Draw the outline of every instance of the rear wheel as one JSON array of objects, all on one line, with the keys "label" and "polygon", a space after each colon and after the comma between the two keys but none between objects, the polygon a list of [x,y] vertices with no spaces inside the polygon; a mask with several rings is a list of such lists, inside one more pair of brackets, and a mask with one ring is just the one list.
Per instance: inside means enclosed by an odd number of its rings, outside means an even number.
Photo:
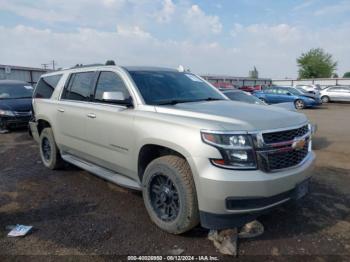
[{"label": "rear wheel", "polygon": [[329,103],[330,99],[328,96],[322,96],[321,99],[323,103]]},{"label": "rear wheel", "polygon": [[144,203],[151,219],[158,227],[170,233],[176,234],[180,234],[189,230],[199,223],[199,215],[197,197],[194,183],[191,171],[189,166],[185,159],[177,156],[170,155],[158,158],[152,161],[146,168],[142,181]]},{"label": "rear wheel", "polygon": [[294,102],[295,106],[295,108],[299,110],[304,109],[305,105],[303,101],[299,99]]},{"label": "rear wheel", "polygon": [[55,170],[53,169],[58,169],[63,167],[64,162],[61,157],[60,154],[59,150],[55,142],[53,133],[51,128],[47,128],[43,129],[40,135],[40,153],[41,159],[43,163],[46,167]]}]

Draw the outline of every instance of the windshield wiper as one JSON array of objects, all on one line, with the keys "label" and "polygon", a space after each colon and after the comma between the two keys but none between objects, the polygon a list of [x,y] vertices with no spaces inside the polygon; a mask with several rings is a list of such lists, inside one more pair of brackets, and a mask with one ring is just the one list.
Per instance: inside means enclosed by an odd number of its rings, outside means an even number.
[{"label": "windshield wiper", "polygon": [[179,100],[173,99],[175,100],[170,100],[156,103],[156,105],[175,105],[179,103],[181,103],[194,102],[198,100]]},{"label": "windshield wiper", "polygon": [[199,102],[202,101],[211,101],[224,100],[224,99],[208,97],[208,98],[199,99],[187,100],[175,100],[177,99],[161,102],[155,103],[158,105],[175,105],[181,103]]},{"label": "windshield wiper", "polygon": [[225,99],[217,98],[207,97],[209,98],[202,99],[197,101],[216,101],[223,100]]}]

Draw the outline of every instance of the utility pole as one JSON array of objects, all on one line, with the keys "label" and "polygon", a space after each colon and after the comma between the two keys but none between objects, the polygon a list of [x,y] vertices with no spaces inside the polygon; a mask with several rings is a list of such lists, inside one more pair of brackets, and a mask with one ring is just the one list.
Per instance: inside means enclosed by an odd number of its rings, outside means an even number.
[{"label": "utility pole", "polygon": [[54,72],[55,70],[55,63],[56,65],[55,60],[50,61],[52,62],[52,68]]},{"label": "utility pole", "polygon": [[44,70],[47,70],[49,65],[48,63],[45,63],[41,64]]}]

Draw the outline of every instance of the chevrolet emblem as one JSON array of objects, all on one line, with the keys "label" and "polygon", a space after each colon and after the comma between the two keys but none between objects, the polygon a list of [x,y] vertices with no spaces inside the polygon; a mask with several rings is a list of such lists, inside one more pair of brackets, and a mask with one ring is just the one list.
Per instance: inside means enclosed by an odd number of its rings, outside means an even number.
[{"label": "chevrolet emblem", "polygon": [[306,143],[305,139],[301,139],[303,140],[297,140],[293,142],[292,147],[294,149],[297,151],[299,151],[303,149]]}]

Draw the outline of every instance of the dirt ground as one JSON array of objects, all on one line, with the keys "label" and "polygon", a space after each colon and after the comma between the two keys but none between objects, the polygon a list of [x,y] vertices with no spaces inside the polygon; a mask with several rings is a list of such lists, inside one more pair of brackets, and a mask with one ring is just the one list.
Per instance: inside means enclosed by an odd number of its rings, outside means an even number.
[{"label": "dirt ground", "polygon": [[[90,255],[83,257],[95,260],[104,260],[107,255],[166,255],[176,247],[184,249],[183,255],[211,255],[223,258],[207,238],[208,231],[199,227],[185,234],[177,236],[165,233],[152,224],[145,210],[141,194],[112,185],[84,171],[71,167],[63,171],[52,171],[45,168],[40,161],[37,147],[25,131],[0,135],[0,254],[3,259],[15,255]],[[310,194],[298,205],[287,205],[261,217],[260,221],[265,225],[265,233],[258,238],[239,241],[239,258],[260,258],[268,255],[270,260],[280,260],[306,257],[317,261],[340,260],[349,261],[350,257],[350,104],[330,104],[318,109],[303,110],[313,122],[319,126],[313,144],[317,158]],[[17,224],[34,225],[32,233],[23,238],[8,238],[6,226]]]}]

